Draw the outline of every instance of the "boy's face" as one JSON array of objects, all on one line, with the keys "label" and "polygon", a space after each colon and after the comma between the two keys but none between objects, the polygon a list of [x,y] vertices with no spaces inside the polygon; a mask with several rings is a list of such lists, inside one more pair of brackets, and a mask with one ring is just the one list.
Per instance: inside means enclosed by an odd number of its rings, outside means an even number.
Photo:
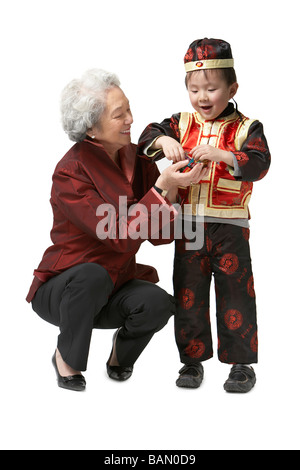
[{"label": "boy's face", "polygon": [[194,109],[199,112],[203,119],[208,120],[212,120],[218,117],[228,105],[228,101],[235,95],[238,88],[237,82],[229,86],[223,77],[219,70],[209,69],[209,70],[192,73],[188,80],[187,87],[191,103]]}]

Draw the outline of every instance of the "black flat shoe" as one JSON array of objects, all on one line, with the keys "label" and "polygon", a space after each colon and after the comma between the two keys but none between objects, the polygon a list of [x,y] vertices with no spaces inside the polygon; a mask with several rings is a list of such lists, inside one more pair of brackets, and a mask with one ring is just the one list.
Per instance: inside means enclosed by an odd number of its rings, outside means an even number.
[{"label": "black flat shoe", "polygon": [[225,391],[231,393],[246,393],[250,391],[255,385],[256,381],[256,377],[253,368],[242,364],[238,364],[233,366],[230,372],[229,377],[225,383],[224,386]]},{"label": "black flat shoe", "polygon": [[204,371],[203,367],[201,363],[197,364],[193,364],[195,365],[189,364],[185,365],[180,369],[179,373],[180,375],[176,382],[177,387],[190,388],[199,388],[203,380],[204,375]]},{"label": "black flat shoe", "polygon": [[133,367],[111,366],[107,363],[107,371],[108,375],[111,379],[119,381],[123,381],[128,380],[131,376],[133,371]]},{"label": "black flat shoe", "polygon": [[55,369],[57,377],[57,382],[59,387],[75,391],[84,391],[86,387],[86,383],[85,378],[81,375],[80,374],[66,377],[61,376],[58,370],[56,359],[56,352],[55,352],[52,358],[52,363]]},{"label": "black flat shoe", "polygon": [[121,328],[120,328],[114,333],[113,338],[113,343],[111,353],[109,358],[106,364],[107,372],[108,375],[111,379],[119,381],[124,381],[128,380],[131,376],[133,372],[133,366],[129,366],[125,367],[121,366],[113,366],[109,365],[109,363],[112,357],[116,339],[119,332]]}]

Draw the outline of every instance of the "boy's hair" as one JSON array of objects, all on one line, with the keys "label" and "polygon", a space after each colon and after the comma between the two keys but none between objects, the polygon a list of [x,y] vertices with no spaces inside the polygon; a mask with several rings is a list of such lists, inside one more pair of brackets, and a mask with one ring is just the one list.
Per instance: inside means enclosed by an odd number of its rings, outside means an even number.
[{"label": "boy's hair", "polygon": [[[228,86],[232,85],[233,83],[237,82],[237,78],[236,76],[235,69],[233,68],[221,68],[219,69],[213,69],[214,70],[218,70],[220,73],[222,77],[226,82]],[[200,73],[204,73],[206,78],[208,78],[208,75],[212,69],[204,69],[202,70],[192,71],[187,73],[185,79],[185,84],[187,89],[188,83],[189,81],[193,73],[194,74]]]}]

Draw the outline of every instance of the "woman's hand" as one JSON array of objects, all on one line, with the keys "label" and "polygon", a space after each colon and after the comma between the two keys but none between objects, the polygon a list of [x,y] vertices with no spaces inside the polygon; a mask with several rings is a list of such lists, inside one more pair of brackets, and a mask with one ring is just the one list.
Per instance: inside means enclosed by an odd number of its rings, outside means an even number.
[{"label": "woman's hand", "polygon": [[191,150],[190,154],[195,160],[199,160],[200,162],[204,162],[205,160],[218,162],[223,161],[229,166],[233,166],[233,158],[232,153],[224,150],[219,149],[209,145],[201,145],[195,147]]},{"label": "woman's hand", "polygon": [[174,163],[180,161],[185,160],[186,158],[185,152],[179,142],[172,138],[167,136],[160,136],[155,142],[153,146],[153,148],[158,149],[162,149],[165,156],[168,160],[172,160]]},{"label": "woman's hand", "polygon": [[198,183],[202,179],[208,174],[208,168],[204,167],[202,163],[197,163],[191,171],[185,173],[181,173],[180,169],[184,167],[188,164],[189,160],[184,160],[171,165],[164,170],[158,178],[155,184],[157,187],[163,190],[169,190],[172,188],[180,186],[186,187],[192,184]]}]

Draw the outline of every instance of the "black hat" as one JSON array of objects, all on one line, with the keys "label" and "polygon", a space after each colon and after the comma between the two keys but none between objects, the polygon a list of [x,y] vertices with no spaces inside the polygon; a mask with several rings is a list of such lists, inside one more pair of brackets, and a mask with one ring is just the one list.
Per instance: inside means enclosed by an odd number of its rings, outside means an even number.
[{"label": "black hat", "polygon": [[217,39],[211,39],[205,38],[203,39],[195,40],[190,45],[184,59],[185,68],[186,72],[197,70],[205,69],[228,68],[232,68],[234,65],[230,44],[223,40]]}]

